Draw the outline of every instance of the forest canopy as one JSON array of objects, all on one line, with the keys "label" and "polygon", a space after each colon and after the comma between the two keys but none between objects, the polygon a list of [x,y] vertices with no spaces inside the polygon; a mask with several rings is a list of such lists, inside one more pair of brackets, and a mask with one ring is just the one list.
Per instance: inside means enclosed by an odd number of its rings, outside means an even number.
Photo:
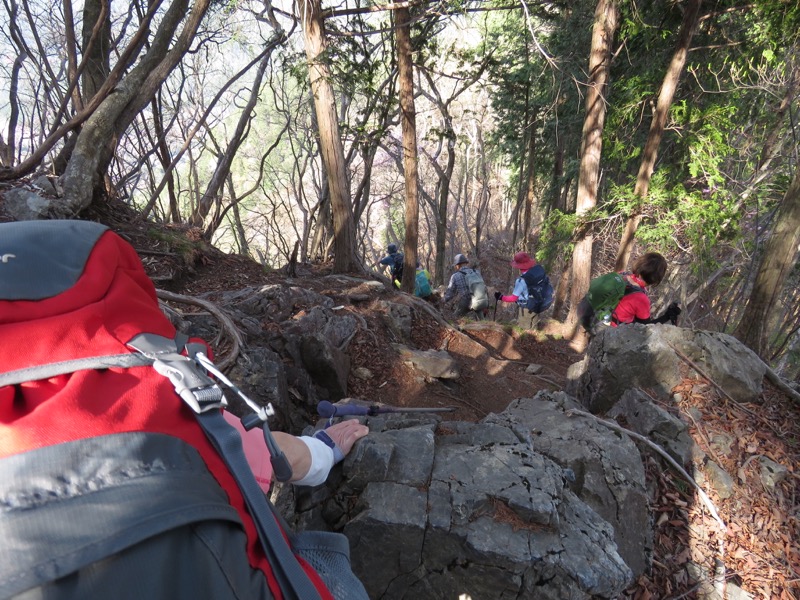
[{"label": "forest canopy", "polygon": [[800,5],[794,0],[717,1],[611,0],[370,3],[356,0],[344,3],[195,0],[113,1],[3,0],[0,50],[0,190],[9,206],[8,190],[48,178],[55,198],[41,217],[75,217],[94,204],[121,200],[145,220],[196,227],[210,243],[276,268],[290,261],[332,261],[337,272],[372,269],[390,242],[405,250],[407,265],[419,259],[438,284],[446,282],[454,254],[465,253],[479,268],[487,256],[509,257],[521,249],[536,255],[558,287],[553,316],[574,325],[576,306],[594,275],[628,268],[632,257],[655,250],[669,258],[669,275],[653,297],[661,307],[676,300],[683,308],[683,325],[733,333],[790,380],[800,376],[798,98],[800,87]]}]

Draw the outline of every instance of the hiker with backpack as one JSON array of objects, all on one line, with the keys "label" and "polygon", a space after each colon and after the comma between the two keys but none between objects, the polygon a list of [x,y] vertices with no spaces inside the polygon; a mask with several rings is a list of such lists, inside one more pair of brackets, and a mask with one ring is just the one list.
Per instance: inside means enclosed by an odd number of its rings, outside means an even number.
[{"label": "hiker with backpack", "polygon": [[456,318],[473,311],[478,319],[482,318],[484,312],[488,306],[488,296],[486,286],[479,272],[468,266],[469,260],[462,254],[456,254],[453,264],[455,271],[450,279],[442,302],[446,305],[456,299],[454,311]]},{"label": "hiker with backpack", "polygon": [[517,252],[510,263],[513,268],[520,270],[520,275],[516,280],[512,294],[502,295],[499,291],[494,294],[495,300],[507,303],[515,303],[522,308],[527,308],[530,314],[539,314],[552,305],[554,296],[554,290],[544,269],[527,252]]},{"label": "hiker with backpack", "polygon": [[651,303],[646,288],[658,285],[664,278],[667,268],[667,261],[660,253],[650,252],[641,256],[634,262],[631,272],[605,274],[594,279],[590,283],[589,291],[578,306],[579,323],[590,333],[599,323],[615,327],[621,324],[639,323],[646,324],[671,322],[675,325],[681,310],[677,303],[670,304],[662,315],[655,318],[651,318]]},{"label": "hiker with backpack", "polygon": [[[254,404],[211,363],[208,345],[177,332],[160,308],[155,288],[133,247],[103,225],[86,221],[25,221],[0,224],[0,384],[0,592],[0,598],[45,597],[54,600],[97,598],[168,600],[275,598],[290,600],[366,600],[367,593],[350,568],[347,538],[334,532],[290,532],[264,492],[250,465],[272,454],[262,477],[310,485],[323,483],[328,471],[366,432],[363,425],[346,420],[305,439],[268,430],[271,407]],[[245,401],[253,412],[240,420],[227,412],[222,383]],[[255,455],[242,449],[242,435],[254,443]]]},{"label": "hiker with backpack", "polygon": [[415,279],[415,284],[414,295],[421,298],[429,298],[432,294],[432,289],[430,279],[430,275],[427,269],[423,268],[417,260]]},{"label": "hiker with backpack", "polygon": [[379,264],[385,267],[390,267],[390,276],[395,286],[400,288],[402,280],[404,260],[404,255],[398,251],[396,244],[390,243],[387,248],[387,256],[380,259]]}]

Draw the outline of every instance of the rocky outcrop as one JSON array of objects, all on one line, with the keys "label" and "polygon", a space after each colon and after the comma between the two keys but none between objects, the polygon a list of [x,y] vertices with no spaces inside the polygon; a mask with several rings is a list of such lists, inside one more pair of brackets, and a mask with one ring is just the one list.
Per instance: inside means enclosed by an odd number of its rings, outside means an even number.
[{"label": "rocky outcrop", "polygon": [[580,400],[594,413],[605,413],[631,388],[653,389],[663,399],[669,398],[670,391],[681,379],[679,368],[682,362],[676,351],[680,352],[705,372],[735,400],[745,402],[754,400],[760,394],[766,368],[763,362],[748,348],[731,336],[721,333],[679,328],[666,325],[657,326],[637,324],[602,328],[589,345],[584,360],[571,366],[568,376],[570,382],[566,391]]},{"label": "rocky outcrop", "polygon": [[[670,393],[688,367],[676,350],[696,364],[737,400],[751,400],[760,392],[764,364],[731,336],[669,327],[637,325],[603,330],[592,342],[583,361],[571,367],[568,393],[545,392],[514,400],[501,414],[491,414],[479,423],[444,421],[433,415],[383,414],[366,418],[371,431],[334,470],[325,485],[313,489],[283,486],[276,504],[297,529],[342,530],[349,538],[354,569],[373,599],[484,598],[586,599],[618,597],[649,566],[653,540],[641,453],[653,450],[573,410],[588,407],[659,445],[677,461],[714,486],[720,498],[733,482],[692,444],[685,422],[669,409]],[[230,375],[252,391],[258,403],[271,402],[283,417],[270,424],[295,433],[312,421],[317,402],[347,397],[348,344],[364,322],[323,295],[287,285],[252,288],[226,294],[221,303],[246,333],[249,345]],[[421,352],[410,346],[410,314],[405,306],[383,301],[375,303],[397,344],[398,356],[431,378],[458,377],[458,365],[446,352]],[[181,327],[209,340],[214,338],[214,324],[209,316],[191,315]],[[765,484],[786,475],[772,464],[761,465]],[[723,455],[724,440],[710,440]],[[653,392],[660,396],[662,407],[651,401]]]},{"label": "rocky outcrop", "polygon": [[[370,435],[358,444],[326,491],[297,489],[298,525],[334,526],[344,520],[343,532],[350,538],[353,566],[372,598],[447,598],[467,594],[474,598],[528,597],[543,598],[614,598],[644,569],[649,542],[643,471],[636,446],[603,428],[570,420],[564,410],[579,405],[562,394],[541,394],[534,399],[519,399],[500,415],[490,415],[482,423],[440,422],[434,417],[412,418],[396,415],[369,418]],[[546,442],[539,427],[545,422],[549,431]]]}]

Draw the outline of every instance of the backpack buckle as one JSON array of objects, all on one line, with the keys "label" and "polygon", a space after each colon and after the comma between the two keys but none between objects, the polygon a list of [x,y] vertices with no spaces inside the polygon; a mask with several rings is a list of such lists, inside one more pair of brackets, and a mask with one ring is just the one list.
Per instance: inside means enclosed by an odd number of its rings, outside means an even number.
[{"label": "backpack buckle", "polygon": [[168,378],[173,385],[177,394],[191,407],[194,412],[200,414],[207,411],[227,407],[227,402],[221,389],[213,380],[198,369],[194,361],[182,355],[169,353],[165,355],[154,355],[153,367],[158,373]]},{"label": "backpack buckle", "polygon": [[194,360],[177,352],[176,342],[167,338],[153,334],[140,334],[129,341],[127,345],[153,361],[153,368],[160,374],[170,380],[176,392],[192,409],[197,414],[226,407],[227,403],[222,390],[209,376],[198,367]]}]

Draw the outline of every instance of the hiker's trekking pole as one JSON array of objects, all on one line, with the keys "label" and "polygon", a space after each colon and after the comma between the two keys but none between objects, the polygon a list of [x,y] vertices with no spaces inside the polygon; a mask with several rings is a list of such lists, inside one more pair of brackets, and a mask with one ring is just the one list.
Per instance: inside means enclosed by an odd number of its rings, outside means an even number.
[{"label": "hiker's trekking pole", "polygon": [[493,311],[493,321],[496,321],[496,314],[498,305],[498,301],[496,300]]},{"label": "hiker's trekking pole", "polygon": [[328,419],[326,427],[331,425],[334,418],[351,415],[360,416],[375,416],[379,414],[392,413],[425,413],[452,412],[456,411],[456,407],[432,408],[405,408],[399,407],[383,406],[376,404],[365,406],[353,404],[335,405],[328,401],[322,401],[318,404],[317,411],[320,416]]}]

